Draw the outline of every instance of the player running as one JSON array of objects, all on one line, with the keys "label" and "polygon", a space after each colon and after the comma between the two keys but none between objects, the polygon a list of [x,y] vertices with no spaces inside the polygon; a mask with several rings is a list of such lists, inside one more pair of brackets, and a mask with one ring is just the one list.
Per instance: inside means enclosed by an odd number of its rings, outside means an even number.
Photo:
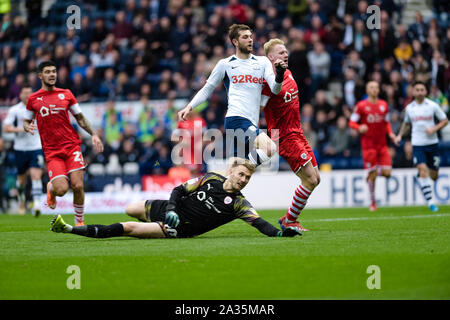
[{"label": "player running", "polygon": [[28,172],[31,178],[31,193],[33,201],[32,212],[35,217],[39,216],[41,211],[40,204],[40,200],[42,193],[42,183],[41,179],[43,174],[44,157],[43,156],[41,143],[39,135],[30,135],[26,134],[23,125],[23,119],[26,112],[26,105],[28,98],[32,93],[32,88],[29,84],[22,86],[19,97],[21,101],[17,104],[11,107],[6,118],[5,117],[3,131],[7,133],[15,133],[14,143],[15,161],[17,169],[17,182],[19,205],[19,209],[18,213],[21,215],[25,214],[26,209],[25,192],[25,187],[27,180]]},{"label": "player running", "polygon": [[[276,77],[271,64],[267,57],[252,55],[253,45],[252,31],[247,25],[233,24],[229,29],[228,35],[237,52],[232,56],[221,60],[217,63],[203,88],[198,92],[185,108],[178,112],[178,121],[184,121],[191,110],[207,100],[214,90],[223,80],[228,94],[228,108],[225,118],[225,129],[228,134],[237,132],[241,129],[246,133],[245,142],[237,140],[238,146],[232,140],[234,147],[233,151],[227,144],[227,156],[241,156],[241,146],[247,149],[243,155],[255,165],[259,165],[269,160],[276,150],[276,146],[265,133],[259,131],[258,127],[260,108],[261,93],[264,79],[266,80],[272,92],[276,94],[280,92],[282,85],[284,71],[287,66],[285,62],[279,60],[275,61]],[[255,149],[250,148],[253,144]]]},{"label": "player running", "polygon": [[[296,227],[303,231],[310,231],[301,226],[297,219],[306,205],[308,199],[312,192],[320,182],[320,176],[315,157],[313,152],[304,135],[301,127],[300,112],[300,108],[298,94],[298,88],[290,70],[286,70],[281,91],[277,94],[272,93],[266,84],[263,89],[261,103],[271,138],[279,143],[279,153],[289,164],[292,170],[302,181],[295,191],[292,202],[285,216],[279,219],[280,227],[284,229],[290,226]],[[280,60],[287,64],[288,60],[288,52],[282,40],[278,39],[272,39],[264,44],[265,53],[275,69],[275,61]]]},{"label": "player running", "polygon": [[[423,195],[426,200],[430,210],[434,212],[439,210],[433,201],[431,183],[430,177],[434,182],[438,178],[440,159],[438,147],[438,139],[437,132],[448,124],[448,120],[445,114],[438,104],[427,98],[426,99],[427,91],[426,85],[422,82],[416,81],[413,86],[414,101],[407,105],[405,109],[405,117],[395,141],[400,142],[405,132],[412,126],[411,141],[413,148],[413,162],[418,170],[418,181]],[[435,116],[439,122],[435,125]]]},{"label": "player running", "polygon": [[349,121],[349,127],[358,131],[361,135],[361,145],[364,168],[367,172],[367,176],[366,180],[369,188],[370,199],[371,203],[369,207],[370,211],[377,211],[375,191],[375,183],[377,175],[380,175],[389,178],[391,175],[392,164],[387,142],[386,135],[397,145],[394,134],[390,125],[388,105],[384,100],[378,98],[379,91],[379,84],[374,81],[369,81],[366,85],[366,91],[368,98],[357,103]]},{"label": "player running", "polygon": [[132,222],[116,223],[108,226],[100,225],[90,225],[79,227],[73,227],[63,221],[60,215],[55,216],[51,224],[51,230],[55,232],[71,233],[88,237],[103,238],[122,236],[127,236],[141,238],[185,238],[200,235],[239,218],[245,221],[265,235],[273,237],[291,237],[302,234],[297,228],[287,227],[282,232],[260,217],[256,211],[240,192],[247,184],[255,168],[248,160],[242,161],[235,159],[229,167],[227,178],[215,173],[208,173],[202,176],[188,181],[173,189],[169,200],[140,201],[129,205],[126,210],[127,214],[144,222]]},{"label": "player running", "polygon": [[[81,142],[77,133],[70,122],[69,115],[69,110],[75,118],[79,126],[92,136],[92,143],[97,152],[103,152],[103,145],[100,138],[94,132],[89,122],[82,113],[78,103],[70,90],[55,87],[57,76],[56,64],[50,61],[44,61],[38,67],[38,75],[42,83],[41,89],[29,96],[26,107],[27,111],[24,118],[24,130],[34,135],[34,131],[38,127],[50,179],[47,185],[47,204],[52,210],[57,206],[56,196],[62,197],[69,189],[69,179],[73,192],[73,200],[76,225],[84,225],[84,191],[83,178],[85,166],[80,146]],[[35,117],[37,121],[37,127],[34,123]]]}]

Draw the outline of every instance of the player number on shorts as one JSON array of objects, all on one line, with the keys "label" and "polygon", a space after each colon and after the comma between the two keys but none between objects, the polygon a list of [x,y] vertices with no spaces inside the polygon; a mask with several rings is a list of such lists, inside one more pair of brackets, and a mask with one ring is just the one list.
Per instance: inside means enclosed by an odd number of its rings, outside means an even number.
[{"label": "player number on shorts", "polygon": [[439,156],[435,156],[434,155],[433,160],[434,167],[438,168],[440,164],[440,158]]},{"label": "player number on shorts", "polygon": [[76,151],[72,153],[75,155],[74,160],[76,162],[83,162],[83,159],[82,154],[80,151]]}]

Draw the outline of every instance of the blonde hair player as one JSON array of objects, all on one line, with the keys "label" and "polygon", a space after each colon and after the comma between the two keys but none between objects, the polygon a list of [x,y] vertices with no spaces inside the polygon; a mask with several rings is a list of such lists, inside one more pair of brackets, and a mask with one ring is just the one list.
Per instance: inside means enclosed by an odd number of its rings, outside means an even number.
[{"label": "blonde hair player", "polygon": [[[308,200],[311,194],[320,182],[320,176],[315,157],[313,152],[304,135],[301,126],[299,97],[298,86],[289,69],[284,74],[282,89],[278,94],[272,93],[266,85],[262,92],[261,106],[264,111],[269,133],[274,141],[278,141],[279,145],[279,153],[288,163],[295,174],[300,178],[301,182],[294,192],[292,203],[287,211],[286,215],[280,218],[279,222],[282,229],[292,226],[298,228],[302,231],[310,231],[301,226],[298,219]],[[272,39],[264,44],[265,53],[275,69],[275,61],[281,60],[287,64],[288,62],[288,51],[283,41],[279,39]]]}]

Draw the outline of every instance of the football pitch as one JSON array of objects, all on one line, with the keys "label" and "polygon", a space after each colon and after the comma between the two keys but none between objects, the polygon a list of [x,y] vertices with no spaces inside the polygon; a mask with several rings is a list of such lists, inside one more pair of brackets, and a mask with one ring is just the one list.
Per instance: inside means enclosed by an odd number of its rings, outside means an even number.
[{"label": "football pitch", "polygon": [[[425,207],[380,208],[375,214],[365,208],[305,210],[302,214],[302,225],[312,230],[294,238],[268,238],[242,221],[238,220],[196,238],[186,239],[145,239],[125,238],[94,239],[67,234],[55,234],[49,230],[52,216],[45,215],[36,219],[32,216],[0,215],[0,299],[141,299],[170,300],[220,300],[337,299],[450,299],[450,206],[440,206],[440,212],[432,213]],[[86,214],[86,224],[107,224],[132,220],[124,214],[98,215]],[[259,211],[262,217],[274,224],[284,211]],[[79,289],[70,286],[76,272]],[[66,221],[73,224],[73,215],[63,215]]]}]

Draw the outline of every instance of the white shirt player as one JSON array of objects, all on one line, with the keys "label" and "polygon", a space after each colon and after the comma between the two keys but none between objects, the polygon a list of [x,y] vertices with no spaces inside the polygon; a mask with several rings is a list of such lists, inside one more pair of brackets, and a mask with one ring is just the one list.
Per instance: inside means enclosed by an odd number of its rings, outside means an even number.
[{"label": "white shirt player", "polygon": [[[14,150],[21,151],[33,151],[42,149],[40,137],[37,131],[34,135],[29,134],[25,132],[20,132],[15,134],[14,143]],[[10,125],[16,127],[23,127],[23,120],[27,112],[25,104],[19,101],[19,103],[11,107],[9,111],[7,116],[4,121],[4,124]]]},{"label": "white shirt player", "polygon": [[426,132],[426,128],[431,127],[435,125],[434,119],[435,115],[439,121],[445,120],[446,116],[445,114],[438,104],[429,99],[425,98],[421,104],[418,104],[415,100],[406,106],[405,113],[405,123],[411,123],[412,127],[411,140],[412,145],[417,146],[424,146],[438,143],[438,137],[436,132],[429,136]]},{"label": "white shirt player", "polygon": [[193,108],[207,100],[214,90],[223,80],[228,93],[228,109],[225,117],[239,116],[250,120],[255,126],[258,126],[260,109],[261,95],[264,80],[266,80],[273,93],[277,94],[281,91],[282,83],[275,82],[275,76],[271,62],[267,57],[250,55],[249,59],[239,59],[236,55],[220,60],[214,68],[203,88],[197,93],[189,104]]}]

